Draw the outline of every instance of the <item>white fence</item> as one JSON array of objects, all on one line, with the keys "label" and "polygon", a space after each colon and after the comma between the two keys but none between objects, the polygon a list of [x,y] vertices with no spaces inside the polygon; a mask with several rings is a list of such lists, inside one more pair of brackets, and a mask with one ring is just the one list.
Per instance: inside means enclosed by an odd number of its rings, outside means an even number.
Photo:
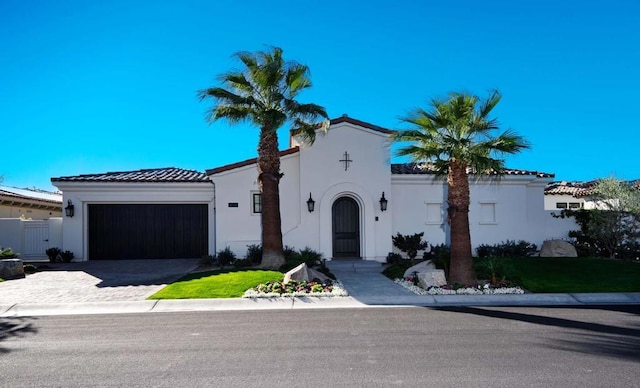
[{"label": "white fence", "polygon": [[51,218],[47,220],[24,220],[17,218],[0,218],[0,246],[3,248],[12,248],[14,252],[20,253],[19,259],[28,260],[39,260],[48,259],[45,252],[48,248],[55,247],[62,248],[62,218]]}]

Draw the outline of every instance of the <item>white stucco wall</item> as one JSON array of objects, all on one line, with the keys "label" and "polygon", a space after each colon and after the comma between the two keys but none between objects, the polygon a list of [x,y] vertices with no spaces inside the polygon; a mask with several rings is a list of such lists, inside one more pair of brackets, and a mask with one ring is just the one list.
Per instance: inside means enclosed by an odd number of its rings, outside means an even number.
[{"label": "white stucco wall", "polygon": [[[261,244],[261,215],[252,212],[252,194],[261,192],[257,181],[258,171],[255,163],[250,165],[232,169],[210,176],[215,185],[216,199],[216,238],[218,251],[229,247],[239,257],[246,255],[247,245]],[[281,157],[281,172],[284,174],[280,182],[281,210],[281,218],[284,244],[299,248],[304,247],[286,238],[288,232],[298,227],[300,223],[301,205],[299,194],[299,155],[295,153]]]},{"label": "white stucco wall", "polygon": [[[12,248],[13,251],[20,254],[19,258],[26,260],[43,260],[47,259],[45,251],[49,248],[62,246],[62,218],[50,218],[47,220],[25,220],[18,218],[0,218],[0,246],[3,248]],[[28,236],[29,231],[27,225],[35,223],[47,225],[45,231],[41,231],[34,235]]]},{"label": "white stucco wall", "polygon": [[[331,257],[333,253],[332,238],[332,206],[337,199],[343,196],[351,197],[358,203],[360,210],[360,254],[363,259],[383,261],[392,248],[390,239],[392,220],[393,202],[391,191],[391,177],[389,159],[389,135],[384,133],[344,122],[332,126],[327,134],[319,134],[313,146],[307,146],[294,139],[294,145],[300,145],[300,167],[301,197],[305,202],[311,192],[316,204],[314,213],[303,212],[303,227],[292,233],[292,240],[313,244],[327,257]],[[383,191],[389,203],[388,211],[381,212],[379,201]],[[345,151],[351,161],[345,170]]]},{"label": "white stucco wall", "polygon": [[[300,147],[299,151],[282,157],[281,170],[284,174],[280,184],[280,190],[283,243],[297,249],[308,247],[322,253],[325,258],[331,258],[333,254],[332,237],[332,206],[337,199],[344,196],[352,198],[358,203],[360,214],[360,254],[364,259],[384,261],[391,248],[391,212],[380,212],[379,198],[385,191],[387,199],[391,202],[391,192],[388,138],[386,134],[346,123],[341,123],[333,126],[326,135],[319,133],[315,143],[310,146],[293,139],[291,147]],[[246,245],[260,242],[260,216],[251,214],[251,192],[258,191],[256,165],[252,164],[211,175],[216,188],[217,224],[216,238],[220,249],[228,246],[239,256],[246,254]],[[306,208],[310,193],[315,202],[315,210],[311,214]],[[345,171],[344,154],[346,150],[351,161]],[[238,207],[228,207],[229,202],[237,203]]]},{"label": "white stucco wall", "polygon": [[210,253],[215,250],[214,229],[215,231],[214,196],[213,186],[210,182],[180,183],[167,182],[159,183],[150,183],[134,182],[128,183],[98,182],[54,182],[55,186],[63,192],[63,204],[71,200],[75,208],[75,213],[73,217],[64,217],[62,232],[62,249],[74,252],[74,261],[86,261],[88,257],[88,214],[87,210],[89,204],[116,204],[120,203],[161,204],[184,203],[207,204],[209,209],[208,219],[209,227],[209,239],[208,243]]},{"label": "white stucco wall", "polygon": [[[545,239],[556,237],[572,225],[564,220],[553,219],[543,207],[544,197],[543,192],[548,179],[527,175],[512,176],[508,175],[499,180],[470,180],[470,188],[471,200],[469,218],[472,245],[474,249],[480,244],[494,244],[509,240],[526,240],[540,246]],[[424,239],[433,245],[444,243],[448,245],[448,225],[446,221],[446,183],[442,180],[436,180],[433,175],[396,175],[392,176],[393,203],[394,207],[393,218],[393,233],[409,234],[424,232]],[[435,216],[438,205],[441,205],[439,218]],[[495,218],[488,213],[493,208]]]},{"label": "white stucco wall", "polygon": [[587,208],[593,207],[586,204],[584,198],[577,198],[572,195],[566,194],[550,194],[548,195],[544,195],[544,206],[545,210],[562,210],[557,208],[556,204],[559,202],[568,204],[571,203],[579,203],[582,207]]},{"label": "white stucco wall", "polygon": [[62,210],[55,211],[32,208],[24,206],[16,206],[0,205],[0,218],[19,218],[22,216],[27,219],[40,220],[45,220],[54,217],[61,217],[62,213]]}]

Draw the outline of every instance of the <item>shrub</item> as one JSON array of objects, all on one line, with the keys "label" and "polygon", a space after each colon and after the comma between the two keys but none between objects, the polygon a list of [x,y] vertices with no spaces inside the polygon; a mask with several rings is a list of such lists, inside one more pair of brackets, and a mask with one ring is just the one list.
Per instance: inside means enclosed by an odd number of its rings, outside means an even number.
[{"label": "shrub", "polygon": [[440,244],[435,246],[432,245],[429,253],[425,252],[425,259],[428,256],[437,269],[441,269],[445,271],[445,275],[448,279],[449,274],[450,260],[450,247],[444,244]]},{"label": "shrub", "polygon": [[426,248],[429,246],[427,242],[422,240],[423,235],[424,237],[424,232],[420,232],[412,235],[403,235],[399,233],[392,237],[393,244],[401,251],[406,253],[410,260],[413,262],[416,256],[418,251]]},{"label": "shrub", "polygon": [[218,260],[216,256],[214,255],[205,255],[203,256],[202,256],[199,262],[199,266],[204,267],[210,267],[217,266],[218,264]]},{"label": "shrub", "polygon": [[59,248],[57,247],[54,247],[47,249],[45,252],[49,260],[49,262],[56,262],[58,257],[62,252],[63,251]]},{"label": "shrub", "polygon": [[61,262],[66,263],[70,263],[74,258],[74,253],[68,250],[61,252],[58,257],[59,257]]},{"label": "shrub", "polygon": [[254,264],[260,264],[262,259],[262,253],[263,253],[261,244],[254,244],[250,245],[247,245],[247,252],[245,258]]},{"label": "shrub", "polygon": [[490,281],[493,286],[498,286],[511,278],[513,274],[513,269],[507,261],[491,257],[487,257],[485,258],[474,258],[473,263],[473,267],[476,274],[479,279],[485,279]]},{"label": "shrub", "polygon": [[389,253],[386,258],[386,262],[391,265],[401,263],[403,259],[401,255],[397,253],[393,252],[389,252]]},{"label": "shrub", "polygon": [[322,258],[322,254],[315,251],[309,247],[305,247],[305,248],[299,251],[300,260],[305,263],[310,267],[314,266],[319,265]]},{"label": "shrub", "polygon": [[536,245],[523,240],[517,242],[514,240],[507,240],[498,244],[488,245],[490,244],[482,244],[476,248],[477,257],[483,258],[486,257],[525,257],[536,251]]},{"label": "shrub", "polygon": [[231,251],[230,247],[227,246],[225,249],[221,250],[217,253],[217,257],[219,265],[222,266],[229,265],[233,263],[236,259],[236,254]]},{"label": "shrub", "polygon": [[248,259],[244,258],[246,259],[238,259],[232,262],[233,266],[237,269],[246,268],[253,266],[255,264],[251,261],[253,260]]},{"label": "shrub", "polygon": [[316,266],[320,264],[322,258],[322,254],[317,252],[312,249],[308,247],[298,251],[293,250],[288,247],[285,250],[285,259],[286,263],[278,269],[282,272],[286,272],[294,268],[303,263],[307,263],[307,266],[312,267]]},{"label": "shrub", "polygon": [[289,246],[285,246],[283,253],[285,260],[289,260],[293,258],[297,255],[297,252],[295,248]]},{"label": "shrub", "polygon": [[404,260],[399,263],[393,264],[384,269],[383,274],[390,279],[403,278],[404,274],[407,269],[413,265],[409,260]]},{"label": "shrub", "polygon": [[28,274],[32,274],[38,272],[38,270],[36,266],[31,264],[24,264],[23,267],[25,273]]},{"label": "shrub", "polygon": [[622,259],[628,261],[635,260],[640,258],[640,242],[636,241],[626,241],[619,245],[616,249],[616,258]]},{"label": "shrub", "polygon": [[15,252],[11,249],[13,248],[4,248],[0,247],[0,259],[13,259],[18,257],[19,255],[20,254]]}]

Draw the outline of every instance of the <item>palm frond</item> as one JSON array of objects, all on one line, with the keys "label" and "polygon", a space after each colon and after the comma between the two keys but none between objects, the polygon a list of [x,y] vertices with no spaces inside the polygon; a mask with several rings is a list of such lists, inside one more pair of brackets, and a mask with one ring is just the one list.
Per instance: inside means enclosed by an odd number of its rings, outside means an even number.
[{"label": "palm frond", "polygon": [[223,118],[233,122],[249,120],[262,130],[273,132],[288,122],[294,127],[304,132],[316,127],[318,119],[328,119],[327,112],[320,105],[298,102],[295,98],[299,92],[311,86],[308,67],[293,61],[284,61],[283,50],[277,47],[271,47],[269,51],[246,52],[242,51],[234,54],[245,67],[240,71],[232,71],[218,76],[223,87],[214,87],[198,91],[199,100],[211,98],[217,103],[209,110],[207,117],[208,122]]},{"label": "palm frond", "polygon": [[397,132],[394,136],[394,140],[400,142],[412,142],[410,146],[400,148],[396,154],[403,156],[409,156],[416,162],[428,162],[438,166],[442,172],[448,169],[448,164],[456,160],[461,161],[478,173],[502,173],[504,169],[504,161],[496,156],[518,152],[529,147],[525,139],[512,131],[507,131],[495,137],[492,132],[500,128],[497,119],[488,117],[501,99],[501,94],[495,89],[484,101],[471,94],[458,92],[450,93],[447,99],[432,99],[428,109],[418,108],[400,120],[413,125],[413,129]]}]

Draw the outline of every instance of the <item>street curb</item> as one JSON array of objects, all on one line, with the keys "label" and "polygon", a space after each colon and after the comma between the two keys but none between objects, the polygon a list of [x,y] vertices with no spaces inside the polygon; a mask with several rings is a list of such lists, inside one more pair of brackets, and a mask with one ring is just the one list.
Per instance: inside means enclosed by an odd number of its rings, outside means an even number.
[{"label": "street curb", "polygon": [[123,301],[80,303],[0,305],[0,317],[16,317],[62,315],[106,314],[149,313],[201,311],[284,310],[329,309],[352,308],[439,307],[482,306],[486,307],[563,306],[569,307],[582,306],[621,305],[640,305],[640,293],[586,293],[582,294],[533,294],[511,295],[411,295],[400,297],[296,297],[262,298],[199,299],[167,300]]}]

